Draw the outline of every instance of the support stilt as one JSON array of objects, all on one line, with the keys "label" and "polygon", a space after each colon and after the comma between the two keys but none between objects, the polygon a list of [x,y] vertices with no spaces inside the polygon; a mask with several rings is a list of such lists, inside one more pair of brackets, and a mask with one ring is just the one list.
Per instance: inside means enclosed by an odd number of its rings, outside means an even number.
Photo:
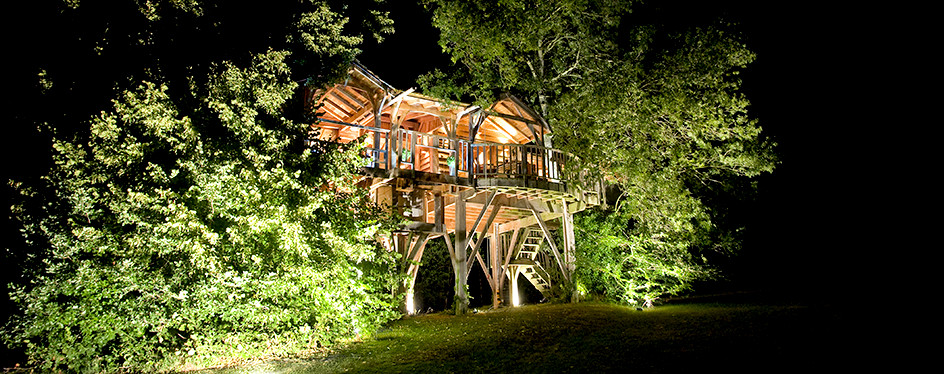
[{"label": "support stilt", "polygon": [[566,200],[563,203],[564,210],[561,218],[563,234],[564,258],[566,275],[565,277],[568,281],[568,287],[571,291],[571,302],[575,303],[579,301],[579,294],[573,280],[575,269],[575,242],[574,231],[573,216],[569,209]]},{"label": "support stilt", "polygon": [[463,191],[458,194],[455,204],[455,215],[457,218],[455,221],[455,246],[452,255],[452,261],[455,278],[455,291],[456,299],[455,312],[458,316],[468,313],[469,301],[467,290],[468,267],[467,248],[469,240],[464,217],[466,216],[466,199],[470,192]]},{"label": "support stilt", "polygon": [[501,270],[499,266],[499,258],[502,245],[498,229],[498,224],[493,224],[492,235],[490,239],[489,261],[491,275],[489,280],[489,284],[492,292],[492,308],[496,309],[500,307],[501,300],[500,295],[501,290],[500,286]]}]

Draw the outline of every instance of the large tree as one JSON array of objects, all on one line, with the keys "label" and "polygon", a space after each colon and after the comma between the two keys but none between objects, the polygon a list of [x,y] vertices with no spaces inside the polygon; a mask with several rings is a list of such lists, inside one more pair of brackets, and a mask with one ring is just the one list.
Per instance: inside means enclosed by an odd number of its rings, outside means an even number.
[{"label": "large tree", "polygon": [[[615,281],[603,281],[605,293],[625,301],[651,299],[662,293],[677,292],[693,280],[711,273],[703,260],[705,252],[729,252],[736,246],[735,227],[719,221],[725,212],[718,196],[728,196],[732,186],[744,186],[743,179],[771,171],[775,163],[771,144],[762,136],[760,127],[747,114],[749,102],[740,90],[739,72],[755,59],[733,26],[717,19],[686,17],[684,13],[636,1],[583,0],[527,1],[522,0],[490,1],[427,0],[435,24],[441,31],[440,43],[456,63],[448,74],[436,70],[422,79],[428,90],[486,102],[507,91],[527,100],[545,116],[554,133],[551,145],[574,154],[583,169],[616,185],[621,194],[614,208],[618,220],[594,213],[577,220],[587,226],[609,225],[611,229],[583,231],[589,235],[577,243],[578,266],[590,267],[588,272],[577,271],[579,279],[599,286],[601,278],[590,275],[609,274]],[[664,287],[633,279],[655,279],[678,286]],[[670,268],[688,270],[673,273]],[[616,261],[621,266],[604,265]]]},{"label": "large tree", "polygon": [[22,310],[7,327],[6,343],[25,348],[31,360],[46,369],[97,371],[122,369],[147,370],[186,363],[202,365],[219,356],[248,356],[316,347],[372,330],[395,315],[395,261],[374,242],[374,235],[385,228],[383,217],[353,185],[353,149],[305,142],[307,125],[295,100],[302,84],[324,84],[352,59],[361,40],[388,29],[390,22],[375,6],[353,7],[334,1],[283,1],[251,6],[237,1],[176,1],[43,4],[34,10],[64,31],[44,56],[24,65],[35,82],[22,93],[36,100],[15,113],[17,126],[40,126],[50,138],[52,156],[48,171],[39,181],[15,183],[23,198],[14,210],[29,242],[13,256],[26,270],[11,294]]}]

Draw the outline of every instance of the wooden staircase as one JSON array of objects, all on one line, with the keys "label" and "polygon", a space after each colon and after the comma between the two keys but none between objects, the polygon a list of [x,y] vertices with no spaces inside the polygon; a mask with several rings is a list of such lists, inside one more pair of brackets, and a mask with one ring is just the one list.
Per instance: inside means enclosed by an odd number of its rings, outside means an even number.
[{"label": "wooden staircase", "polygon": [[542,230],[528,230],[519,250],[509,265],[517,265],[528,280],[533,286],[543,294],[551,290],[550,276],[543,265],[548,263],[549,259],[546,251],[542,251],[542,247],[544,243],[544,238]]}]

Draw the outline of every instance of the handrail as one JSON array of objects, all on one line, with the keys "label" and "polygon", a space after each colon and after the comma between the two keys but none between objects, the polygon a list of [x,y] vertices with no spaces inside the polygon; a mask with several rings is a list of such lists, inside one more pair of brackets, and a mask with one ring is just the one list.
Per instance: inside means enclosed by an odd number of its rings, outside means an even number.
[{"label": "handrail", "polygon": [[477,143],[472,145],[475,163],[472,176],[480,178],[500,178],[545,180],[556,183],[565,183],[574,179],[567,169],[569,163],[573,156],[560,150],[532,144]]},{"label": "handrail", "polygon": [[483,142],[471,143],[466,140],[458,139],[401,128],[394,131],[387,129],[324,119],[320,119],[321,122],[353,127],[367,132],[369,145],[365,149],[366,167],[383,169],[406,169],[471,179],[495,178],[549,182],[565,185],[574,182],[581,182],[580,173],[567,166],[574,164],[575,156],[557,149],[531,144],[507,144]]}]

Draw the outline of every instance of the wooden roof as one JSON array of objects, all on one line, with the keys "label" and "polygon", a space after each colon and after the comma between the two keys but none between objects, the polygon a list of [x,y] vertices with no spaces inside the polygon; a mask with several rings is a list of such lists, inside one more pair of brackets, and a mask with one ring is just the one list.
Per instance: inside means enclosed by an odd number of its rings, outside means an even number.
[{"label": "wooden roof", "polygon": [[[381,80],[368,70],[358,64],[353,64],[345,81],[314,92],[311,98],[322,104],[316,113],[318,117],[333,121],[371,127],[375,126],[375,107],[380,107],[381,127],[389,129],[396,120],[404,127],[410,130],[450,137],[452,131],[459,139],[468,140],[474,118],[484,117],[472,142],[477,143],[525,144],[532,142],[539,143],[543,136],[551,133],[549,126],[531,108],[512,96],[506,96],[494,103],[487,109],[465,103],[448,101],[416,93],[414,89],[402,90],[396,89]],[[459,125],[453,130],[450,125],[457,121]],[[356,138],[353,133],[340,138]]]}]

